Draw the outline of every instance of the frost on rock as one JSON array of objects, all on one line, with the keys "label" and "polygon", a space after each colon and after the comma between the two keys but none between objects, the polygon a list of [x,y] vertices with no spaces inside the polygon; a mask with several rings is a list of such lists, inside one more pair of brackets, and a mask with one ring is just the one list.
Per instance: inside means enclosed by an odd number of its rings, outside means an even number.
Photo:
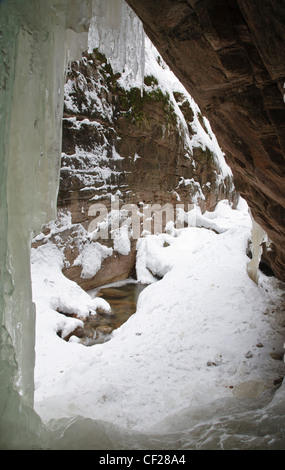
[{"label": "frost on rock", "polygon": [[[198,106],[182,84],[163,60],[160,54],[147,36],[145,36],[145,76],[151,76],[157,80],[162,91],[168,94],[172,105],[178,118],[181,129],[181,135],[185,140],[186,148],[188,145],[189,151],[188,157],[193,153],[193,149],[201,147],[205,150],[207,148],[212,152],[215,162],[218,168],[217,177],[219,183],[226,178],[232,178],[232,172],[230,168],[226,163],[224,154],[219,145],[208,120],[202,116],[201,112]],[[191,119],[186,119],[184,110],[185,104],[188,109],[188,114],[191,113]],[[191,132],[189,132],[189,121],[191,121]]]}]

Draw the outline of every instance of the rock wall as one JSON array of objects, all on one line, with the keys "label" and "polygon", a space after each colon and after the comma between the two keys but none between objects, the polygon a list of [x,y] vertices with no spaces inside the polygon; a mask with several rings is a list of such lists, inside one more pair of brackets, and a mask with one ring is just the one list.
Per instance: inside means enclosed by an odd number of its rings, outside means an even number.
[{"label": "rock wall", "polygon": [[264,0],[260,1],[244,0],[166,0],[162,2],[155,0],[126,0],[143,22],[146,32],[165,60],[197,102],[203,114],[207,117],[233,171],[236,188],[247,201],[257,222],[265,229],[273,244],[266,255],[276,276],[285,280],[285,219],[284,215],[285,197],[284,185],[285,119],[284,92],[285,76],[285,3],[278,0]]},{"label": "rock wall", "polygon": [[[239,196],[234,188],[232,176],[209,125],[190,96],[166,66],[150,42],[148,46],[149,60],[144,83],[141,88],[127,86],[120,73],[115,73],[103,54],[96,50],[91,53],[84,53],[82,60],[71,64],[66,78],[63,125],[63,148],[58,201],[59,220],[44,229],[44,235],[38,236],[33,245],[51,239],[64,249],[66,262],[64,274],[86,289],[135,275],[136,238],[124,239],[110,236],[94,240],[89,229],[95,214],[91,211],[94,204],[101,204],[109,214],[114,207],[111,201],[117,200],[116,210],[127,204],[136,212],[142,212],[145,206],[156,204],[162,207],[167,204],[175,209],[178,204],[186,212],[194,202],[204,211],[214,209],[218,201],[225,198],[235,205]],[[92,256],[101,259],[100,269],[84,270],[84,260],[92,262]],[[158,82],[164,77],[163,85]],[[110,250],[102,249],[102,245]]]}]

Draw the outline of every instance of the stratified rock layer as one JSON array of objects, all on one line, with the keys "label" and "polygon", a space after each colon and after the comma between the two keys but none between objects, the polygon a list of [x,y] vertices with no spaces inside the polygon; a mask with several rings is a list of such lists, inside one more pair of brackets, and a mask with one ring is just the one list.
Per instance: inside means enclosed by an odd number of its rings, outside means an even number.
[{"label": "stratified rock layer", "polygon": [[197,102],[203,113],[208,119],[234,173],[236,187],[249,204],[255,219],[266,231],[275,246],[267,254],[275,275],[285,280],[285,219],[284,215],[285,197],[284,182],[285,160],[285,108],[284,104],[285,64],[285,3],[278,0],[264,0],[260,1],[248,0],[166,0],[162,2],[158,0],[126,0],[143,22],[146,32],[165,60]]}]

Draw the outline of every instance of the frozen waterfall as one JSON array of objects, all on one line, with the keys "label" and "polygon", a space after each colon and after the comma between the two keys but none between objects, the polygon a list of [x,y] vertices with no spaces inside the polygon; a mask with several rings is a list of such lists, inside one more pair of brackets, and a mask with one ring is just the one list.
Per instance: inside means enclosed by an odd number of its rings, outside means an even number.
[{"label": "frozen waterfall", "polygon": [[92,7],[93,11],[88,38],[88,46],[91,51],[97,47],[107,58],[111,64],[114,71],[123,74],[124,82],[131,86],[136,86],[140,87],[143,83],[144,73],[145,54],[144,39],[145,35],[142,24],[126,3],[120,0],[92,0]]}]

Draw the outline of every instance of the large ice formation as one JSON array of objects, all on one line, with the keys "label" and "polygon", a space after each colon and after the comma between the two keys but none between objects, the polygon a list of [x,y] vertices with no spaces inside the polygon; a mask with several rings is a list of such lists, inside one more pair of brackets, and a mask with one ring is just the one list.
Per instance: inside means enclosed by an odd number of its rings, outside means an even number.
[{"label": "large ice formation", "polygon": [[92,0],[93,11],[88,38],[88,46],[90,51],[97,47],[105,56],[111,64],[114,71],[123,73],[125,81],[131,86],[142,86],[144,75],[145,53],[144,40],[145,36],[142,24],[126,3],[120,0]]},{"label": "large ice formation", "polygon": [[[44,222],[55,218],[61,146],[61,127],[65,64],[67,58],[77,58],[77,44],[87,46],[87,33],[92,12],[91,0],[33,0],[26,2],[19,0],[0,2],[0,70],[0,147],[1,169],[1,241],[0,249],[1,269],[1,326],[0,381],[1,385],[0,404],[1,427],[0,432],[1,448],[27,448],[36,445],[43,429],[40,421],[33,411],[34,340],[35,316],[31,293],[30,267],[30,241],[33,231],[38,231]],[[72,41],[77,35],[81,35],[80,41]]]}]

